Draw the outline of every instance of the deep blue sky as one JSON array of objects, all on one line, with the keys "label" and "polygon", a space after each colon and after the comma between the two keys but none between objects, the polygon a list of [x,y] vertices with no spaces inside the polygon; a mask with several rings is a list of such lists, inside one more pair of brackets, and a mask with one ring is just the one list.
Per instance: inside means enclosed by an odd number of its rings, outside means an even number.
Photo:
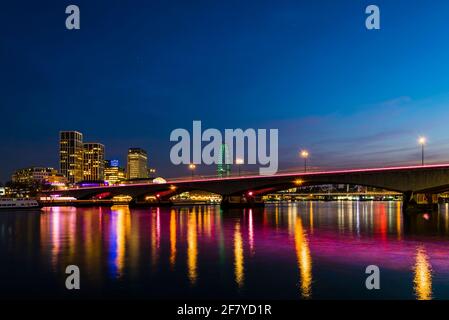
[{"label": "deep blue sky", "polygon": [[[3,2],[0,11],[0,181],[6,181],[14,169],[31,165],[58,166],[58,130],[78,130],[84,133],[85,141],[99,141],[106,145],[107,158],[118,158],[124,163],[127,147],[139,146],[148,150],[151,166],[158,168],[161,176],[186,175],[186,168],[176,168],[169,163],[169,132],[178,127],[191,128],[192,120],[203,120],[203,127],[228,128],[279,128],[281,170],[301,165],[296,153],[302,148],[310,149],[312,165],[326,167],[371,166],[416,163],[420,158],[417,137],[422,134],[429,138],[428,159],[433,162],[449,161],[449,2],[445,0],[421,1],[402,0],[384,1],[333,0],[325,1],[244,1],[240,0],[174,1],[40,1]],[[76,3],[81,8],[81,31],[65,30],[65,6]],[[376,3],[381,9],[381,31],[365,30],[365,6]]]}]

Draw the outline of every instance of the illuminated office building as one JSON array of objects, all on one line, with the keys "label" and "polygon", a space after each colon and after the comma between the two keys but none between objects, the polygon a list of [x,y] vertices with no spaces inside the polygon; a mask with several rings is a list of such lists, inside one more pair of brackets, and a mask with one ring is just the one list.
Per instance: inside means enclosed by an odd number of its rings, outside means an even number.
[{"label": "illuminated office building", "polygon": [[12,176],[12,182],[30,185],[36,183],[43,183],[49,179],[49,177],[56,176],[57,174],[57,170],[49,167],[30,167],[21,169],[14,172]]},{"label": "illuminated office building", "polygon": [[104,179],[104,159],[105,149],[103,144],[99,143],[84,143],[83,146],[84,150],[83,155],[84,162],[83,163],[83,180],[88,181],[98,181]]},{"label": "illuminated office building", "polygon": [[118,160],[106,160],[105,162],[104,177],[104,181],[111,185],[119,183],[125,180],[126,178],[125,174],[125,170],[119,166],[119,164]]},{"label": "illuminated office building", "polygon": [[146,151],[140,148],[131,148],[128,150],[127,165],[127,179],[139,179],[148,178],[148,174],[147,167],[148,157]]},{"label": "illuminated office building", "polygon": [[75,183],[79,181],[83,180],[83,137],[82,133],[75,131],[61,131],[60,134],[59,153],[60,173],[67,178],[70,183]]}]

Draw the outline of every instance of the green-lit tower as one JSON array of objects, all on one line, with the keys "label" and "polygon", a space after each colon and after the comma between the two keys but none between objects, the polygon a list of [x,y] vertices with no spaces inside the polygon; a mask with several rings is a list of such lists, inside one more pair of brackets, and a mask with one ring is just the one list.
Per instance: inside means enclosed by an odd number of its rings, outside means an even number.
[{"label": "green-lit tower", "polygon": [[231,162],[229,154],[229,152],[227,144],[222,144],[220,150],[217,169],[217,175],[220,177],[226,177],[230,176],[231,172]]}]

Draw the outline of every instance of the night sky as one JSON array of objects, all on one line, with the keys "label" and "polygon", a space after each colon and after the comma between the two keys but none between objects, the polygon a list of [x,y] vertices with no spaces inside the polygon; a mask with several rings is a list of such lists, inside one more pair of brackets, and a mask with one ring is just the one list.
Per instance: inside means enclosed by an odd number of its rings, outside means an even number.
[{"label": "night sky", "polygon": [[[298,150],[305,148],[311,152],[310,165],[323,168],[362,167],[420,163],[420,153],[417,140],[421,134],[428,138],[426,159],[430,162],[449,162],[449,4],[448,0],[416,1],[406,0],[384,1],[333,0],[325,1],[245,1],[241,0],[123,1],[4,1],[0,8],[0,181],[9,180],[13,169],[34,165],[58,167],[58,133],[61,129],[82,131],[85,142],[103,142],[106,147],[106,158],[120,160],[123,166],[128,147],[141,147],[149,151],[150,167],[156,167],[161,176],[188,175],[186,166],[176,167],[169,163],[170,131],[179,127],[191,130],[192,120],[202,120],[204,128],[279,128],[281,169],[301,167]],[[370,4],[378,4],[381,11],[381,31],[368,31],[365,27],[365,7]],[[67,30],[65,9],[68,4],[77,4],[81,11],[81,30]],[[201,166],[198,172],[205,173],[214,169]]]}]

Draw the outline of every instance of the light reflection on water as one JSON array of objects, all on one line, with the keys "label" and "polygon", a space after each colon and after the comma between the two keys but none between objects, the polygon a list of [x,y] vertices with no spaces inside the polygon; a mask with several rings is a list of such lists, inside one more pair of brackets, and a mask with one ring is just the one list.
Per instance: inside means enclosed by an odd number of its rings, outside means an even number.
[{"label": "light reflection on water", "polygon": [[416,262],[414,268],[415,275],[414,276],[414,287],[416,294],[418,300],[432,300],[432,273],[431,266],[429,262],[425,247],[420,245],[416,250]]},{"label": "light reflection on water", "polygon": [[[311,256],[306,232],[303,228],[302,221],[299,215],[296,219],[295,228],[295,241],[298,264],[300,276],[300,281],[301,293],[303,298],[307,299],[311,298],[312,294],[311,290],[312,284],[312,260]],[[313,224],[312,219],[311,221],[311,227]]]},{"label": "light reflection on water", "polygon": [[244,283],[244,261],[243,244],[239,221],[238,223],[237,221],[235,228],[234,239],[234,257],[235,261],[234,264],[235,276],[235,280],[239,288],[243,287]]},{"label": "light reflection on water", "polygon": [[[399,202],[302,202],[267,206],[263,208],[223,210],[216,206],[133,209],[123,206],[108,208],[47,208],[41,213],[5,213],[0,216],[0,258],[9,257],[0,266],[0,276],[7,278],[6,285],[0,291],[0,296],[20,297],[23,290],[41,280],[45,287],[43,297],[64,296],[66,292],[62,288],[65,266],[75,264],[81,268],[83,284],[81,296],[100,297],[104,296],[163,298],[219,298],[226,297],[309,299],[332,298],[351,298],[449,299],[449,205],[441,205],[439,213],[432,214],[426,221],[422,216],[404,217]],[[366,265],[377,264],[381,271],[381,290],[375,292],[364,289]]]},{"label": "light reflection on water", "polygon": [[197,260],[198,256],[197,239],[197,214],[194,209],[188,213],[187,234],[187,252],[188,276],[191,283],[193,286],[196,282],[197,278]]},{"label": "light reflection on water", "polygon": [[172,209],[170,213],[170,262],[171,270],[174,270],[175,265],[176,261],[176,249],[177,229],[177,215],[176,210]]}]

